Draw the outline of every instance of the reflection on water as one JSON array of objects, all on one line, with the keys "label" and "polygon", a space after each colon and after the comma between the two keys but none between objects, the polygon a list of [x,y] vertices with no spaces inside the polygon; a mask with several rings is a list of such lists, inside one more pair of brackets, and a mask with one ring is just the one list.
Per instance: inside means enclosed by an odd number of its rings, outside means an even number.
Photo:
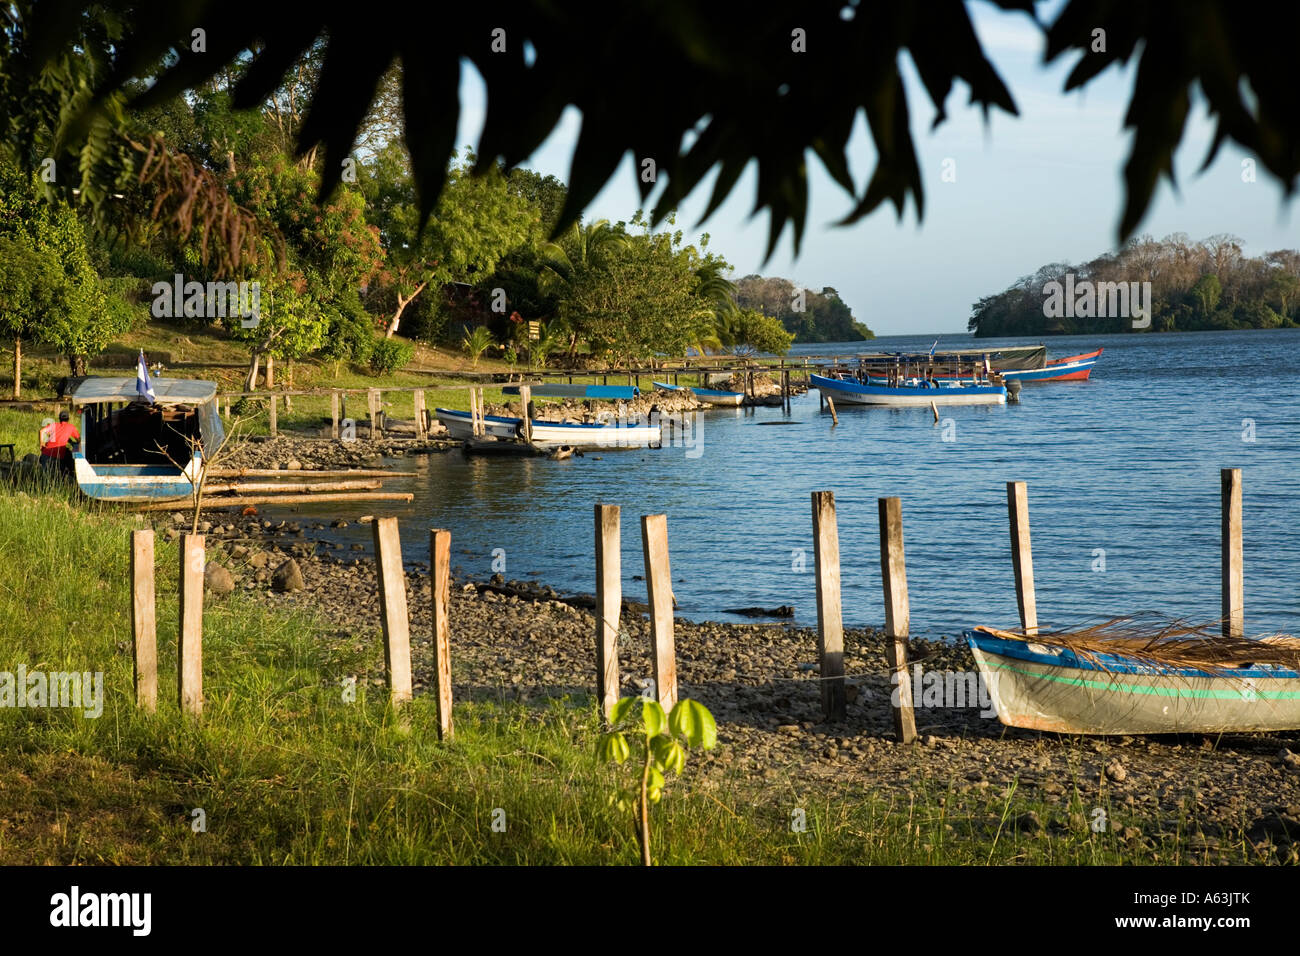
[{"label": "reflection on water", "polygon": [[[976,623],[1016,624],[1004,482],[1028,481],[1040,622],[1067,626],[1088,617],[1150,611],[1202,621],[1219,616],[1219,468],[1243,467],[1247,629],[1300,631],[1300,548],[1296,535],[1300,490],[1295,478],[1300,426],[1294,358],[1300,348],[1300,329],[1263,332],[1106,336],[1049,340],[1050,354],[1061,356],[1106,346],[1093,381],[1025,386],[1019,406],[942,408],[937,426],[929,409],[842,408],[838,428],[821,412],[816,391],[795,400],[789,416],[778,408],[709,410],[695,417],[689,441],[666,441],[664,449],[594,452],[569,460],[467,457],[459,452],[418,458],[413,505],[357,505],[340,515],[349,520],[382,507],[400,515],[409,559],[427,561],[427,528],[450,527],[458,572],[480,578],[492,574],[493,549],[503,549],[507,578],[537,577],[564,592],[594,589],[593,503],[622,505],[624,594],[645,595],[638,516],[667,512],[674,588],[684,616],[716,619],[724,607],[793,604],[800,624],[816,623],[809,492],[833,489],[838,506],[844,612],[850,625],[882,621],[876,498],[901,496],[913,634],[953,634]],[[871,348],[928,350],[932,337],[879,338]],[[370,543],[368,528],[354,526],[337,533],[341,541]],[[953,335],[942,342],[950,348],[978,344]],[[801,348],[822,355],[833,345]]]}]

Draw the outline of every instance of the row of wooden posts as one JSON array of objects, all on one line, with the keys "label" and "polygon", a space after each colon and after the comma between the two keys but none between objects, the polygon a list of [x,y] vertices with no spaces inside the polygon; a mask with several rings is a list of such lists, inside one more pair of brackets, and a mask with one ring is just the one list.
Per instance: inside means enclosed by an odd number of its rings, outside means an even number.
[{"label": "row of wooden posts", "polygon": [[[413,698],[409,617],[397,517],[374,519],[373,526],[385,661],[391,701],[396,708]],[[181,535],[177,670],[178,704],[182,712],[198,716],[203,710],[202,627],[205,557],[205,536],[200,534]],[[137,706],[152,713],[157,708],[157,653],[155,591],[154,531],[146,529],[133,531],[131,564],[134,679]],[[430,539],[434,681],[439,739],[450,739],[453,733],[450,658],[450,531],[431,528]]]},{"label": "row of wooden posts", "polygon": [[[821,703],[827,720],[844,720],[846,706],[839,542],[833,491],[816,491],[811,494]],[[618,644],[622,606],[621,515],[618,505],[594,505],[596,592],[595,611],[597,691],[606,720],[620,696]],[[409,615],[397,517],[383,517],[372,522],[386,666],[392,704],[397,707],[413,698]],[[666,514],[652,514],[640,520],[650,619],[650,654],[655,696],[668,711],[678,700],[672,590]],[[197,715],[202,711],[202,614],[204,575],[204,535],[186,534],[181,539],[178,663],[178,695],[180,710]],[[905,564],[901,501],[897,496],[877,499],[887,661],[891,673],[907,674],[910,613]],[[153,530],[134,530],[131,563],[136,701],[150,712],[156,708],[157,688]],[[451,532],[432,528],[430,542],[434,678],[439,738],[449,739],[453,733],[449,613]],[[1223,634],[1244,636],[1244,590],[1242,550],[1242,489],[1240,468],[1221,470]],[[1026,483],[1006,483],[1013,572],[1021,629],[1029,637],[1038,633]],[[916,726],[909,680],[899,680],[893,712],[895,735],[904,744],[916,738]]]},{"label": "row of wooden posts", "polygon": [[[426,439],[433,419],[426,405],[425,387],[403,387],[366,388],[366,404],[371,437],[383,434],[382,392],[410,392],[412,396],[416,439]],[[279,400],[284,399],[287,408],[292,397],[321,395],[321,390],[303,390],[222,393],[218,398],[226,418],[231,418],[231,403],[246,398],[264,398],[268,400],[268,420],[270,437],[278,436]],[[330,389],[329,393],[331,408],[331,438],[338,440],[341,435],[341,422],[347,418],[347,394],[359,389]],[[469,390],[472,414],[477,407],[480,422],[484,413],[483,387],[476,385],[450,385],[438,387],[445,390]],[[782,368],[779,372],[783,402],[788,406],[793,392],[790,370]],[[519,385],[522,404],[526,408],[530,400],[531,386]],[[753,370],[746,372],[745,393],[753,397]],[[629,385],[634,380],[640,387],[640,375],[628,373]],[[678,377],[675,372],[670,376],[675,386]],[[531,424],[525,424],[525,429],[531,432]],[[481,431],[475,430],[475,436],[481,435]]]}]

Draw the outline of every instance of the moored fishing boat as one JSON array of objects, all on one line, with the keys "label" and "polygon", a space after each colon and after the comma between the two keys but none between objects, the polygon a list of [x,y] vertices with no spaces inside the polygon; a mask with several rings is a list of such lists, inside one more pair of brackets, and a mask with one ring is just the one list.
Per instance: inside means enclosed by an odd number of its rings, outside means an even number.
[{"label": "moored fishing boat", "polygon": [[[1049,361],[1044,367],[1035,369],[1003,369],[998,372],[1006,380],[1017,380],[1023,382],[1036,382],[1078,380],[1087,380],[1104,349],[1098,349],[1092,352]],[[960,381],[970,381],[970,377],[956,378],[949,376],[938,376],[935,380],[945,383]]]},{"label": "moored fishing boat", "polygon": [[224,432],[216,402],[217,384],[209,381],[159,378],[151,381],[152,401],[143,399],[135,378],[87,377],[76,382],[69,398],[79,414],[81,446],[73,455],[73,474],[81,491],[90,498],[128,502],[158,501],[190,497],[203,472],[205,448],[210,458],[224,443]]},{"label": "moored fishing boat", "polygon": [[839,404],[874,405],[902,407],[940,405],[982,405],[1005,404],[1007,400],[1007,389],[1000,385],[954,383],[946,385],[939,385],[918,381],[914,384],[865,384],[850,378],[832,378],[811,374],[809,384]]},{"label": "moored fishing boat", "polygon": [[653,382],[654,388],[672,391],[689,391],[699,400],[706,404],[714,406],[728,406],[733,407],[741,405],[744,398],[744,393],[713,389],[684,386],[679,386],[658,382]]},{"label": "moored fishing boat", "polygon": [[1085,650],[1059,638],[1037,637],[980,627],[964,633],[1000,721],[1008,726],[1063,733],[1102,735],[1169,733],[1213,733],[1300,730],[1300,640],[1282,637],[1249,642],[1237,638],[1231,657],[1213,652],[1215,641],[1202,642],[1207,651],[1198,659],[1195,643],[1177,659],[1162,658],[1151,642],[1130,642],[1126,651]]},{"label": "moored fishing boat", "polygon": [[[642,447],[660,442],[661,430],[659,425],[631,424],[621,421],[610,423],[572,423],[533,419],[531,425],[532,444],[541,448],[550,449],[565,445],[581,448]],[[438,408],[435,415],[447,429],[450,437],[463,441],[474,437],[473,416],[468,412]],[[487,415],[482,418],[486,435],[501,439],[522,438],[522,418]]]}]

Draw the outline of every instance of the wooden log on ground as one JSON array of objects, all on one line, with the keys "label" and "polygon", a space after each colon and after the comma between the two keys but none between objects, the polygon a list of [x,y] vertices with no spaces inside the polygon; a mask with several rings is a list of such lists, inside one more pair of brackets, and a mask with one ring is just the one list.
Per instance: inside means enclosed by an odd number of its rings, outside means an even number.
[{"label": "wooden log on ground", "polygon": [[601,704],[601,711],[607,723],[619,698],[619,671],[617,647],[622,599],[621,582],[620,506],[595,504],[596,569],[596,651],[597,691]]},{"label": "wooden log on ground", "polygon": [[434,685],[436,698],[439,740],[449,740],[453,737],[449,610],[450,590],[450,530],[430,529],[430,554],[433,645],[434,657]]},{"label": "wooden log on ground", "polygon": [[910,613],[906,579],[900,498],[892,497],[878,499],[882,583],[886,616],[886,654],[892,682],[897,689],[898,705],[893,708],[896,737],[902,743],[909,743],[917,737],[912,695],[912,684],[907,668],[908,662],[907,641],[910,625]]},{"label": "wooden log on ground", "polygon": [[[278,504],[316,504],[320,503],[389,501],[396,502],[411,502],[414,496],[410,493],[366,492],[346,492],[342,493],[324,493],[299,495],[285,494],[258,496],[242,496],[205,498],[201,507],[205,510],[271,503]],[[151,502],[136,506],[133,510],[141,512],[184,510],[192,507],[192,503],[187,499],[162,502]]]},{"label": "wooden log on ground", "polygon": [[133,530],[131,558],[133,661],[136,706],[150,713],[156,712],[157,696],[157,659],[154,550],[154,531],[150,529]]},{"label": "wooden log on ground", "polygon": [[834,496],[830,490],[811,493],[815,556],[821,696],[824,715],[831,720],[843,720],[846,715],[846,701],[843,657],[844,645],[840,585],[840,558]]},{"label": "wooden log on ground", "polygon": [[1244,578],[1242,512],[1242,474],[1240,469],[1221,469],[1221,577],[1222,599],[1222,634],[1228,637],[1244,637]]},{"label": "wooden log on ground", "polygon": [[410,656],[409,618],[397,518],[390,516],[376,519],[373,524],[373,537],[379,587],[381,621],[384,643],[385,662],[388,675],[391,701],[395,709],[413,698]]},{"label": "wooden log on ground", "polygon": [[656,695],[665,711],[670,711],[677,701],[677,685],[672,591],[667,534],[666,514],[642,516],[643,553],[649,603],[651,610],[651,655]]},{"label": "wooden log on ground", "polygon": [[1022,628],[1026,635],[1032,636],[1038,634],[1038,624],[1032,562],[1032,553],[1027,498],[1027,485],[1023,482],[1007,482],[1007,494],[1012,556],[1018,607]]},{"label": "wooden log on ground", "polygon": [[177,664],[179,705],[182,712],[197,716],[201,714],[203,702],[202,685],[202,620],[204,589],[205,551],[205,536],[200,534],[183,534],[181,538],[180,558],[179,627]]},{"label": "wooden log on ground", "polygon": [[280,482],[262,482],[207,484],[204,488],[204,494],[235,493],[233,494],[335,492],[377,490],[383,487],[382,479],[359,479],[312,483]]}]

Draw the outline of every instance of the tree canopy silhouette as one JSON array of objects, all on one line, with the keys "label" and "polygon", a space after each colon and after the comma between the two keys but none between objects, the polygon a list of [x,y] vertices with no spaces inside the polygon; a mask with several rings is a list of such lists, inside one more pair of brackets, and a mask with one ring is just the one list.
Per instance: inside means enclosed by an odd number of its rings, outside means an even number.
[{"label": "tree canopy silhouette", "polygon": [[[807,160],[810,151],[851,198],[843,223],[852,223],[889,201],[901,217],[909,195],[921,216],[924,196],[900,65],[905,54],[915,66],[939,124],[957,81],[969,87],[971,105],[1016,114],[1013,96],[982,49],[963,0],[905,3],[816,0],[769,10],[741,0],[570,0],[526,0],[450,5],[374,0],[366,5],[267,4],[261,0],[118,0],[100,4],[45,0],[0,6],[0,116],[7,116],[9,139],[48,126],[52,156],[92,201],[103,194],[95,184],[137,158],[104,132],[121,110],[161,102],[238,63],[245,67],[234,96],[237,107],[261,103],[305,54],[323,50],[309,111],[298,133],[298,150],[324,149],[322,192],[332,191],[385,76],[400,63],[404,142],[409,150],[423,219],[434,209],[455,151],[462,61],[472,62],[486,83],[487,115],[476,151],[479,169],[521,163],[546,139],[570,104],[583,113],[557,233],[577,218],[629,154],[636,160],[642,197],[663,186],[652,215],[657,222],[717,171],[705,218],[729,195],[750,160],[757,163],[756,211],[770,212],[769,255],[789,225],[797,252],[808,212]],[[1195,89],[1199,88],[1218,126],[1208,162],[1229,139],[1254,154],[1291,196],[1300,172],[1300,86],[1294,82],[1292,47],[1300,29],[1300,6],[1227,1],[1070,0],[1046,31],[1046,60],[1078,56],[1065,88],[1083,88],[1111,65],[1135,60],[1138,68],[1125,122],[1134,134],[1124,173],[1126,195],[1118,233],[1125,239],[1139,224],[1182,136]],[[866,183],[854,182],[845,151],[858,113],[864,116],[878,156]],[[1034,17],[1032,0],[988,0],[995,6]]]}]

